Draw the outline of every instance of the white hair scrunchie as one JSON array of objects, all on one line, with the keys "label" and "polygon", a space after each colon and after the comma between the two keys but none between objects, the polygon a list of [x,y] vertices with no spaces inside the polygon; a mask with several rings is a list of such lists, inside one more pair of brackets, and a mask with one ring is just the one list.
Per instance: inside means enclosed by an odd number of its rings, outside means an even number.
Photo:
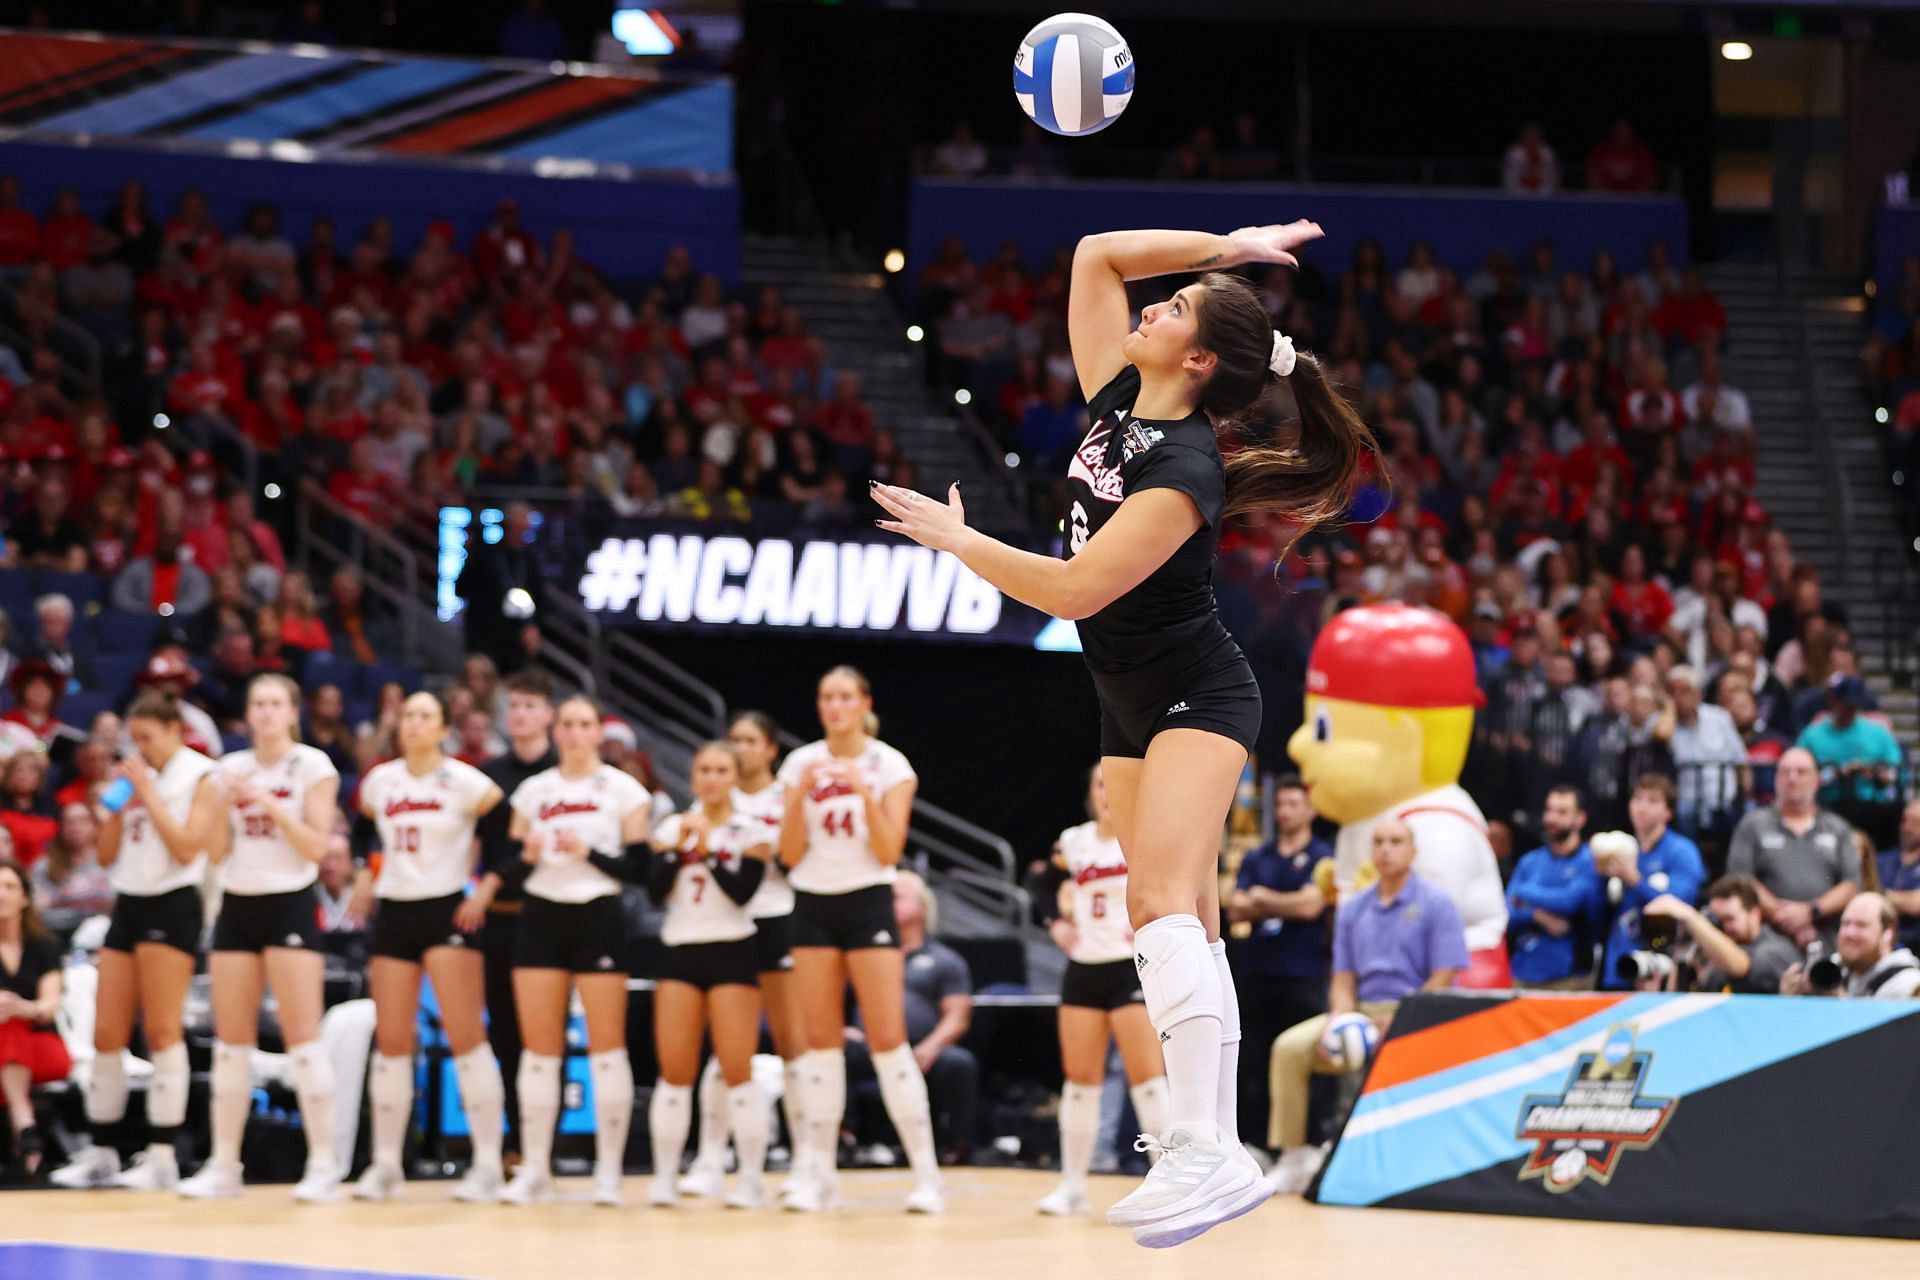
[{"label": "white hair scrunchie", "polygon": [[1276,329],[1273,334],[1273,342],[1269,365],[1270,370],[1278,377],[1287,377],[1294,371],[1297,361],[1297,355],[1291,338]]}]

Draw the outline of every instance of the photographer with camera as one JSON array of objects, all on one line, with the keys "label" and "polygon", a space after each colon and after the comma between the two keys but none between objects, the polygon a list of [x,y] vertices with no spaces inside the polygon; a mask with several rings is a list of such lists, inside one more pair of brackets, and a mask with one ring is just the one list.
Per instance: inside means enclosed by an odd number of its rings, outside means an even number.
[{"label": "photographer with camera", "polygon": [[1705,864],[1695,842],[1671,830],[1677,795],[1672,778],[1649,772],[1636,778],[1628,807],[1633,834],[1604,831],[1588,841],[1599,882],[1593,912],[1603,927],[1606,940],[1598,986],[1611,990],[1631,989],[1631,980],[1620,976],[1620,962],[1648,949],[1649,931],[1641,916],[1650,904],[1665,895],[1691,905],[1705,880]]},{"label": "photographer with camera", "polygon": [[1798,950],[1765,922],[1758,885],[1748,876],[1731,875],[1720,878],[1706,892],[1709,915],[1671,894],[1657,897],[1643,908],[1648,917],[1669,919],[1685,930],[1698,949],[1695,959],[1696,978],[1694,991],[1769,994],[1777,992],[1784,974],[1798,961]]},{"label": "photographer with camera", "polygon": [[1820,774],[1813,755],[1800,746],[1783,752],[1776,767],[1776,798],[1773,806],[1753,810],[1740,820],[1729,847],[1727,872],[1750,877],[1757,883],[1765,915],[1773,927],[1802,948],[1819,937],[1831,947],[1840,913],[1861,888],[1861,861],[1850,824],[1838,814],[1816,805]]},{"label": "photographer with camera", "polygon": [[1899,916],[1889,900],[1876,892],[1857,895],[1842,912],[1835,951],[1812,956],[1805,964],[1795,962],[1780,979],[1779,993],[1786,996],[1827,995],[1847,998],[1904,999],[1920,994],[1920,957],[1898,943]]}]

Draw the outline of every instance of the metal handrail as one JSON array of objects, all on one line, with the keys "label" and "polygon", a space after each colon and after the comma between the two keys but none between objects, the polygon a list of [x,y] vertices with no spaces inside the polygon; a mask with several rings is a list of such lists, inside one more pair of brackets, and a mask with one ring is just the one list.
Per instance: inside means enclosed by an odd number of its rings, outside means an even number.
[{"label": "metal handrail", "polygon": [[[1840,439],[1839,427],[1827,416],[1820,393],[1823,375],[1818,361],[1812,355],[1804,301],[1795,295],[1785,255],[1775,259],[1776,274],[1780,293],[1793,317],[1809,413],[1818,430],[1818,438],[1831,442]],[[1824,455],[1825,465],[1820,468],[1821,480],[1833,509],[1838,515],[1837,527],[1839,582],[1831,584],[1836,591],[1844,592],[1852,579],[1851,530],[1853,519],[1853,504],[1842,453],[1836,447],[1814,451]]]},{"label": "metal handrail", "polygon": [[[54,351],[62,372],[96,395],[102,388],[104,358],[99,341],[92,332],[56,309],[50,315],[51,328],[75,344],[85,359],[84,367],[73,365],[61,353],[57,346]],[[0,300],[4,300],[11,314],[18,319],[20,295],[18,288],[10,282],[0,279]],[[0,327],[0,337],[10,344],[28,348],[35,345],[24,332],[10,327]]]},{"label": "metal handrail", "polygon": [[[366,589],[393,609],[400,623],[402,652],[409,661],[417,662],[421,655],[419,615],[427,609],[421,598],[424,581],[417,555],[395,537],[367,523],[355,513],[331,497],[312,480],[302,480],[298,491],[300,500],[296,513],[298,555],[302,569],[310,572],[311,561],[316,555],[326,561],[329,573],[345,566],[368,570],[362,576]],[[322,513],[351,527],[360,543],[359,552],[334,546],[314,520],[315,513]],[[391,558],[392,575],[378,571],[374,557],[376,551]],[[393,585],[396,578],[405,588]]]}]

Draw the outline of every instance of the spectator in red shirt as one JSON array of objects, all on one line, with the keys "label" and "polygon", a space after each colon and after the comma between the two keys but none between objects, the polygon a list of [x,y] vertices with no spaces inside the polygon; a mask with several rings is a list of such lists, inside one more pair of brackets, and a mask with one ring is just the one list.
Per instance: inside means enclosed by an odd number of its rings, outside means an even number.
[{"label": "spectator in red shirt", "polygon": [[1594,486],[1603,463],[1613,464],[1622,485],[1631,486],[1634,471],[1625,452],[1616,442],[1612,422],[1603,410],[1596,409],[1587,416],[1584,425],[1584,442],[1565,456],[1560,473],[1569,489],[1588,490]]},{"label": "spectator in red shirt", "polygon": [[56,196],[53,208],[40,229],[40,254],[58,272],[62,273],[86,260],[93,242],[94,222],[81,205],[77,194],[69,188],[62,188]]},{"label": "spectator in red shirt", "polygon": [[210,342],[203,338],[195,340],[190,350],[188,368],[172,380],[168,393],[168,405],[173,412],[183,417],[202,414],[230,422],[241,415],[242,401],[238,387],[220,370],[215,350]]},{"label": "spectator in red shirt", "polygon": [[38,256],[40,244],[40,229],[38,219],[19,204],[20,191],[17,179],[10,175],[0,175],[0,268],[21,267],[31,262]]},{"label": "spectator in red shirt", "polygon": [[1710,504],[1722,491],[1730,489],[1744,495],[1753,491],[1757,480],[1754,462],[1744,449],[1745,436],[1741,433],[1725,427],[1715,430],[1710,452],[1696,460],[1691,470],[1690,483],[1693,500],[1702,505]]},{"label": "spectator in red shirt", "polygon": [[379,527],[387,527],[393,516],[392,491],[387,479],[374,467],[372,442],[362,437],[349,447],[347,468],[332,475],[328,485],[328,493],[333,499],[364,520]]},{"label": "spectator in red shirt", "polygon": [[1609,608],[1624,619],[1629,635],[1650,640],[1663,632],[1674,608],[1672,599],[1666,589],[1648,576],[1646,554],[1638,544],[1629,544],[1622,553],[1619,579],[1615,584],[1608,600]]},{"label": "spectator in red shirt", "polygon": [[522,225],[517,200],[507,196],[497,203],[494,221],[476,237],[472,256],[479,275],[490,286],[497,288],[504,273],[523,268],[544,269],[545,257],[538,239]]},{"label": "spectator in red shirt", "polygon": [[1663,298],[1650,315],[1653,326],[1670,342],[1680,342],[1697,347],[1707,340],[1725,335],[1728,321],[1724,309],[1715,296],[1705,288],[1702,274],[1698,266],[1689,266],[1681,278],[1680,288]]},{"label": "spectator in red shirt", "polygon": [[157,511],[153,551],[130,562],[112,585],[111,600],[113,607],[137,613],[157,613],[163,617],[191,618],[211,600],[211,584],[205,572],[182,554],[182,531],[178,505],[162,505]]},{"label": "spectator in red shirt", "polygon": [[786,307],[781,310],[777,331],[765,339],[760,350],[760,362],[771,371],[781,369],[796,370],[804,367],[807,359],[807,336],[799,313],[796,308]]},{"label": "spectator in red shirt", "polygon": [[1652,153],[1635,135],[1631,123],[1623,116],[1615,121],[1607,138],[1594,144],[1589,153],[1587,163],[1588,185],[1595,190],[1623,193],[1642,193],[1652,190],[1658,180],[1658,169]]},{"label": "spectator in red shirt", "polygon": [[1637,386],[1622,399],[1620,407],[1620,423],[1627,431],[1625,442],[1632,456],[1644,466],[1656,450],[1658,437],[1677,433],[1684,425],[1684,410],[1679,398],[1668,386],[1666,362],[1651,355],[1643,361]]},{"label": "spectator in red shirt", "polygon": [[222,233],[211,217],[206,197],[198,189],[190,189],[182,197],[175,217],[166,223],[162,235],[162,248],[177,250],[192,269],[203,278],[217,273],[224,240]]},{"label": "spectator in red shirt", "polygon": [[865,452],[871,449],[875,430],[871,410],[860,400],[860,382],[858,373],[843,371],[836,376],[833,397],[819,407],[816,426],[837,452],[844,449]]},{"label": "spectator in red shirt", "polygon": [[0,778],[0,824],[12,835],[16,860],[28,868],[40,859],[46,845],[58,831],[58,818],[44,789],[50,762],[46,753],[39,750],[20,750],[8,759]]}]

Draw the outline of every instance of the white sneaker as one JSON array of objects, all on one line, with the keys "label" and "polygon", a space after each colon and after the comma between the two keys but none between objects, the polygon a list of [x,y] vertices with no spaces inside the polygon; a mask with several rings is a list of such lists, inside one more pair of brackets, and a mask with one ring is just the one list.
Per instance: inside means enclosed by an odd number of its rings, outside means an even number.
[{"label": "white sneaker", "polygon": [[550,1201],[556,1194],[551,1172],[536,1169],[524,1163],[511,1180],[501,1191],[499,1197],[502,1204],[529,1205]]},{"label": "white sneaker", "polygon": [[1272,1197],[1273,1189],[1256,1161],[1242,1144],[1232,1143],[1237,1149],[1235,1161],[1250,1179],[1249,1185],[1236,1196],[1199,1205],[1188,1212],[1135,1228],[1131,1234],[1135,1243],[1148,1248],[1170,1248],[1186,1242],[1214,1227],[1250,1212]]},{"label": "white sneaker", "polygon": [[676,1179],[670,1175],[660,1174],[651,1179],[648,1201],[649,1206],[657,1208],[672,1208],[677,1205],[679,1194],[676,1184]]},{"label": "white sneaker", "polygon": [[696,1161],[677,1182],[677,1191],[680,1196],[699,1198],[719,1198],[726,1192],[725,1171],[717,1165]]},{"label": "white sneaker", "polygon": [[211,1158],[196,1174],[181,1181],[177,1187],[179,1194],[185,1198],[204,1199],[238,1198],[243,1194],[243,1166],[238,1162],[228,1163]]},{"label": "white sneaker", "polygon": [[300,1181],[293,1190],[292,1196],[297,1202],[315,1204],[338,1202],[342,1197],[342,1178],[331,1159],[310,1159]]},{"label": "white sneaker", "polygon": [[[725,1198],[724,1203],[727,1208],[752,1210],[764,1207],[767,1198],[764,1179],[742,1175],[736,1179],[735,1185]],[[685,1194],[684,1183],[681,1192]]]},{"label": "white sneaker", "polygon": [[623,1186],[623,1171],[617,1166],[609,1170],[595,1170],[591,1197],[592,1203],[598,1206],[617,1208],[624,1207],[626,1202]]},{"label": "white sneaker", "polygon": [[452,1192],[452,1200],[465,1203],[495,1203],[499,1201],[505,1184],[504,1176],[498,1168],[473,1165]]},{"label": "white sneaker", "polygon": [[1267,1178],[1273,1194],[1286,1195],[1303,1194],[1310,1186],[1324,1163],[1329,1150],[1327,1146],[1305,1145],[1286,1150],[1275,1163]]},{"label": "white sneaker", "polygon": [[395,1198],[404,1186],[404,1173],[398,1168],[375,1161],[353,1185],[352,1195],[355,1200],[374,1202],[384,1202]]},{"label": "white sneaker", "polygon": [[1258,1175],[1248,1170],[1248,1160],[1238,1142],[1220,1141],[1217,1132],[1203,1137],[1185,1129],[1169,1130],[1163,1140],[1142,1134],[1134,1149],[1150,1154],[1158,1152],[1160,1157],[1139,1187],[1108,1210],[1108,1220],[1111,1225],[1133,1228],[1188,1214],[1202,1207],[1239,1198]]},{"label": "white sneaker", "polygon": [[136,1154],[128,1167],[114,1178],[111,1185],[118,1188],[142,1191],[175,1190],[180,1180],[176,1154],[170,1146],[156,1145]]},{"label": "white sneaker", "polygon": [[790,1181],[783,1195],[783,1209],[790,1212],[805,1213],[821,1213],[833,1207],[836,1199],[833,1187],[826,1180],[814,1175]]},{"label": "white sneaker", "polygon": [[1074,1217],[1087,1215],[1091,1210],[1091,1204],[1083,1185],[1064,1181],[1053,1192],[1038,1201],[1036,1208],[1039,1213],[1046,1216]]},{"label": "white sneaker", "polygon": [[54,1186],[66,1189],[95,1189],[115,1186],[122,1169],[119,1153],[112,1148],[99,1145],[94,1145],[83,1149],[68,1163],[50,1174],[49,1181]]},{"label": "white sneaker", "polygon": [[905,1209],[909,1214],[932,1215],[943,1215],[946,1205],[943,1183],[937,1180],[920,1181],[906,1198]]}]

